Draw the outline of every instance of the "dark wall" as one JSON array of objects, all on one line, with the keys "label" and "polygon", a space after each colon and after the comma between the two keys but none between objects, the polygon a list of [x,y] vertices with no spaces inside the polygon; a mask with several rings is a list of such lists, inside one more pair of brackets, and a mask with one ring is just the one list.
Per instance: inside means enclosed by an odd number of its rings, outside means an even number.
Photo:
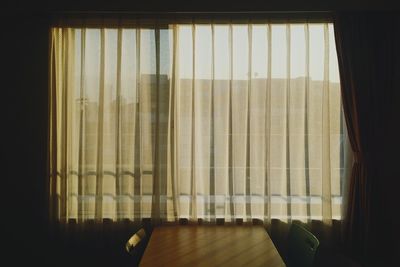
[{"label": "dark wall", "polygon": [[[399,264],[400,252],[399,209],[400,167],[400,117],[400,52],[397,50],[400,44],[400,15],[397,21],[397,31],[394,38],[382,39],[377,49],[379,54],[381,70],[380,77],[386,77],[378,87],[381,93],[376,95],[378,99],[372,101],[376,106],[371,108],[380,114],[374,117],[375,139],[370,149],[376,154],[371,157],[375,159],[372,173],[371,186],[371,195],[370,200],[371,206],[370,217],[371,215],[370,237],[370,250],[372,254],[370,266],[395,266]],[[398,53],[391,53],[394,48]],[[393,32],[388,30],[388,34]],[[387,73],[387,75],[382,75],[382,73]]]},{"label": "dark wall", "polygon": [[257,0],[243,1],[221,0],[217,1],[213,0],[204,0],[200,1],[188,0],[171,0],[167,1],[155,0],[138,1],[122,0],[116,0],[112,1],[104,0],[66,0],[58,1],[54,0],[30,1],[15,0],[10,3],[5,10],[30,11],[125,11],[148,11],[152,12],[159,11],[253,11],[316,11],[339,10],[392,10],[396,7],[394,1],[386,0],[375,1],[371,0],[296,0]]},{"label": "dark wall", "polygon": [[[25,263],[40,262],[47,258],[51,258],[51,248],[55,244],[49,242],[47,218],[47,201],[46,180],[47,152],[48,70],[48,36],[49,30],[48,15],[56,11],[165,11],[283,11],[356,9],[360,10],[389,9],[393,6],[382,1],[371,3],[367,1],[333,1],[314,0],[301,2],[296,0],[252,1],[241,1],[236,3],[225,0],[216,4],[212,0],[179,2],[175,0],[171,2],[150,0],[144,1],[98,1],[92,0],[84,2],[73,0],[60,2],[50,1],[27,3],[15,1],[3,9],[2,24],[3,31],[1,42],[6,47],[2,52],[3,75],[1,88],[6,92],[6,97],[2,99],[3,115],[3,132],[7,132],[3,152],[6,158],[5,164],[6,174],[2,178],[7,184],[1,187],[4,213],[1,220],[5,230],[8,247],[5,254],[16,263],[12,266],[21,266]],[[384,141],[381,160],[383,166],[381,182],[377,182],[375,190],[380,196],[377,205],[383,209],[376,208],[374,216],[381,216],[395,227],[393,219],[387,214],[386,207],[395,208],[393,196],[398,191],[385,185],[400,177],[397,159],[385,155],[397,155],[396,148],[391,143]],[[398,92],[389,104],[395,114],[400,114],[399,108],[400,98]],[[384,131],[394,138],[400,133],[394,130],[395,124],[387,124]],[[380,141],[387,139],[383,133]],[[399,120],[393,115],[393,121]],[[385,226],[382,221],[378,226]],[[386,239],[391,242],[391,236]]]},{"label": "dark wall", "polygon": [[1,87],[7,95],[2,100],[4,110],[3,115],[3,131],[6,135],[3,147],[5,162],[6,175],[2,177],[7,185],[1,187],[3,201],[2,205],[3,213],[1,219],[6,238],[6,255],[15,261],[15,265],[19,266],[28,259],[41,258],[42,251],[38,249],[44,242],[43,235],[46,223],[45,215],[46,195],[45,187],[46,169],[47,100],[48,27],[46,21],[35,16],[26,14],[22,17],[3,17],[2,24],[2,83]]}]

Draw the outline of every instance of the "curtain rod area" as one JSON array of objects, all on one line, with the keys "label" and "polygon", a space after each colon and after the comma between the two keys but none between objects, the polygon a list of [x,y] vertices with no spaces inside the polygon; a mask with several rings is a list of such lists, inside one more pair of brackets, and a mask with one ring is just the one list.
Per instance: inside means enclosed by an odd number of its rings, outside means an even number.
[{"label": "curtain rod area", "polygon": [[54,11],[50,13],[57,14],[112,14],[116,15],[121,14],[137,15],[170,14],[196,14],[194,15],[201,14],[329,14],[333,11],[323,11],[313,10],[307,11],[301,10],[284,11],[284,10],[254,11],[249,10],[245,11],[96,11]]},{"label": "curtain rod area", "polygon": [[65,11],[61,12],[52,12],[50,15],[52,26],[72,26],[87,25],[95,27],[98,26],[129,26],[137,24],[150,24],[157,23],[161,24],[178,23],[264,23],[266,22],[279,23],[330,22],[333,20],[333,12],[327,11],[235,11],[233,12],[229,11],[225,12],[217,11],[201,11],[197,12],[191,11],[187,12],[179,11],[153,12],[145,11],[141,12],[125,11]]}]

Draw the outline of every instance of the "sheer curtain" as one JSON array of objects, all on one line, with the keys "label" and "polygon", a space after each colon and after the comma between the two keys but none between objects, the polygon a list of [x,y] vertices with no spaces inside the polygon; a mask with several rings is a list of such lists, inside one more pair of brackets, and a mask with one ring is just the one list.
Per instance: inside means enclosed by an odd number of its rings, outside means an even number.
[{"label": "sheer curtain", "polygon": [[102,28],[78,28],[56,27],[51,30],[50,121],[50,197],[52,217],[60,221],[113,220],[150,218],[163,221],[183,220],[215,222],[220,219],[229,222],[261,220],[267,223],[276,218],[285,222],[319,220],[329,225],[333,219],[341,219],[349,147],[342,112],[336,52],[332,25],[327,23],[281,24],[192,24],[161,26]]}]

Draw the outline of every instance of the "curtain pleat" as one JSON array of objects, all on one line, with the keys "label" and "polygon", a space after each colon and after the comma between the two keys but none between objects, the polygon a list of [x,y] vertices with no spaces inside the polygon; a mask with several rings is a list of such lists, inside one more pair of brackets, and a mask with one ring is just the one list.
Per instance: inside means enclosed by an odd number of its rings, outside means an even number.
[{"label": "curtain pleat", "polygon": [[245,180],[245,199],[246,221],[250,221],[252,217],[251,206],[252,202],[251,193],[251,187],[250,164],[250,149],[251,131],[250,127],[251,117],[251,113],[250,108],[251,110],[252,90],[251,85],[252,75],[251,77],[252,70],[251,65],[252,67],[252,25],[248,23],[248,30],[247,28],[248,36],[248,74],[249,72],[247,91],[247,112],[246,135],[246,147]]},{"label": "curtain pleat", "polygon": [[57,77],[58,71],[57,60],[58,56],[57,52],[62,51],[57,46],[57,42],[58,28],[52,31],[50,50],[50,67],[49,84],[51,89],[49,91],[49,181],[49,210],[50,208],[49,214],[51,219],[59,219],[59,215],[57,213],[58,196],[56,188],[57,186],[57,170],[58,172],[57,164],[58,154],[57,139],[57,95],[57,87],[58,75]]},{"label": "curtain pleat", "polygon": [[266,222],[269,226],[271,222],[271,178],[270,180],[271,174],[271,163],[271,152],[270,148],[271,136],[271,114],[272,109],[271,100],[271,94],[272,78],[271,71],[272,59],[271,54],[272,48],[271,35],[271,26],[269,23],[266,27],[267,38],[266,57],[266,88],[264,109],[265,125],[265,161],[264,170],[265,174],[264,181],[264,190],[263,194],[264,206],[264,222]]},{"label": "curtain pleat", "polygon": [[215,196],[216,192],[216,182],[215,178],[216,174],[215,149],[215,139],[211,137],[216,135],[215,124],[215,80],[215,26],[213,23],[211,26],[211,62],[210,66],[211,72],[211,86],[210,91],[211,97],[210,110],[211,108],[210,115],[210,155],[209,153],[210,161],[210,184],[209,193],[210,197],[209,199],[210,211],[210,215],[209,220],[215,224],[216,218],[216,200]]},{"label": "curtain pleat", "polygon": [[[177,140],[179,129],[179,121],[177,116],[178,112],[179,98],[177,98],[179,89],[179,83],[174,79],[170,79],[170,100],[169,105],[170,115],[169,125],[172,126],[168,128],[170,135],[169,142],[170,148],[170,152],[169,154],[170,158],[169,165],[168,165],[171,169],[169,180],[171,183],[171,190],[173,206],[172,207],[172,214],[171,218],[176,221],[180,217],[179,194],[179,173],[178,168],[179,148]],[[176,52],[179,50],[178,43],[178,31],[176,30],[176,26],[172,26],[172,57],[171,76],[174,77],[179,71],[179,65],[177,64],[179,59],[179,53]]]},{"label": "curtain pleat", "polygon": [[272,219],[278,219],[286,222],[320,220],[329,225],[333,219],[341,219],[342,189],[347,157],[345,128],[341,125],[340,88],[336,66],[332,55],[333,29],[327,24],[199,24],[191,23],[149,28],[52,28],[50,116],[51,138],[51,171],[50,184],[52,216],[62,221],[140,220],[146,217],[158,222],[181,220],[216,222],[251,222],[258,219],[269,225]]},{"label": "curtain pleat", "polygon": [[99,94],[98,119],[97,142],[96,180],[96,201],[95,205],[96,209],[95,219],[98,221],[102,221],[102,213],[103,191],[103,148],[104,110],[104,102],[105,80],[105,29],[101,29],[100,46],[100,75],[99,79],[100,83]]},{"label": "curtain pleat", "polygon": [[[68,107],[67,103],[69,94],[68,85],[68,78],[62,80],[62,90],[61,94],[62,104],[61,121],[62,119],[61,130],[62,133],[61,138],[61,144],[60,155],[61,167],[60,176],[61,182],[60,180],[61,191],[60,196],[61,200],[60,215],[61,218],[66,218],[67,196],[67,183],[68,177],[67,162],[68,162],[67,158],[68,132],[67,134],[68,114]],[[61,49],[69,51],[69,42],[68,29],[63,29],[62,31],[63,39],[62,37]],[[63,70],[61,75],[68,77],[69,60],[69,54],[62,54],[62,66],[64,66]]]},{"label": "curtain pleat", "polygon": [[323,29],[324,35],[324,69],[323,76],[324,80],[322,94],[322,161],[322,193],[323,197],[322,199],[323,203],[322,208],[322,219],[325,224],[331,224],[332,213],[331,204],[331,197],[328,197],[331,191],[331,173],[330,146],[330,137],[331,133],[330,128],[330,98],[329,75],[329,44],[328,25],[325,24]]},{"label": "curtain pleat", "polygon": [[134,188],[133,197],[134,201],[133,216],[135,220],[140,220],[142,211],[141,199],[142,189],[141,191],[142,168],[142,153],[141,122],[142,122],[140,114],[142,114],[141,95],[141,84],[140,80],[141,70],[140,65],[141,67],[141,39],[140,30],[135,30],[135,48],[136,56],[135,60],[136,66],[135,76],[136,80],[135,87],[136,95],[136,101],[133,103],[135,107],[135,116],[134,127],[135,131],[134,148]]},{"label": "curtain pleat", "polygon": [[[85,193],[84,188],[84,184],[86,176],[85,152],[84,145],[85,147],[84,131],[85,133],[85,106],[86,102],[85,93],[85,75],[86,63],[85,59],[86,45],[86,30],[82,28],[81,35],[81,44],[80,42],[81,50],[80,76],[79,97],[78,101],[79,117],[79,125],[78,129],[79,133],[78,140],[78,188],[77,202],[78,206],[78,221],[81,222],[86,219],[85,212],[84,214],[85,209],[84,205],[87,203],[84,200],[84,195]],[[67,53],[63,53],[66,54],[70,52],[67,49]]]},{"label": "curtain pleat", "polygon": [[286,213],[288,222],[291,222],[292,218],[292,210],[291,187],[291,139],[290,132],[291,128],[290,124],[291,120],[291,99],[290,76],[291,72],[290,65],[291,61],[290,54],[291,50],[290,49],[291,45],[290,36],[290,25],[285,24],[286,32],[286,80],[285,82],[286,86],[285,91],[286,97],[285,106],[286,110],[285,127],[285,152],[286,159],[285,157],[286,165],[286,184],[287,208]]},{"label": "curtain pleat", "polygon": [[152,144],[154,153],[153,156],[153,191],[152,211],[151,216],[155,221],[159,220],[162,212],[161,193],[161,183],[159,165],[160,153],[159,146],[160,142],[159,129],[159,113],[160,111],[159,106],[160,82],[159,78],[160,72],[160,68],[159,64],[160,58],[160,36],[159,29],[156,29],[153,31],[154,35],[155,57],[155,77],[153,78],[155,83],[154,91],[155,91],[152,95],[153,100],[155,104],[154,111],[154,117],[152,118],[156,122],[151,124],[153,141]]},{"label": "curtain pleat", "polygon": [[310,185],[311,187],[310,180],[310,164],[309,141],[309,102],[310,78],[310,59],[309,28],[309,24],[307,23],[304,28],[305,42],[305,93],[304,100],[305,98],[304,109],[304,143],[305,159],[304,163],[305,179],[305,187],[307,203],[307,219],[309,223],[311,220],[311,203]]},{"label": "curtain pleat", "polygon": [[228,172],[229,170],[228,178],[228,182],[229,190],[228,197],[229,209],[227,215],[231,217],[230,221],[234,221],[235,218],[234,189],[234,183],[233,179],[235,172],[233,157],[234,157],[233,142],[233,91],[233,48],[233,36],[232,38],[233,33],[232,24],[229,24],[228,40],[229,44],[228,46],[229,48],[229,108],[228,115],[229,117],[228,144],[229,147],[228,152],[229,161],[228,159]]},{"label": "curtain pleat", "polygon": [[194,24],[191,26],[192,56],[192,61],[191,96],[191,116],[192,114],[191,123],[191,161],[190,166],[191,174],[190,205],[189,214],[189,218],[195,220],[197,219],[197,197],[196,176],[196,144],[197,140],[196,135],[196,104],[195,100],[196,96],[195,84],[196,78],[195,71],[196,67],[195,62],[196,49],[195,34],[196,27]]},{"label": "curtain pleat", "polygon": [[116,180],[115,184],[116,200],[117,198],[116,205],[116,216],[117,220],[121,218],[122,208],[122,195],[121,197],[122,189],[122,178],[121,145],[121,128],[121,72],[122,36],[122,29],[118,29],[117,36],[117,70],[116,77],[117,75],[116,82],[116,108],[115,123],[115,127],[117,134],[115,134],[115,152]]}]

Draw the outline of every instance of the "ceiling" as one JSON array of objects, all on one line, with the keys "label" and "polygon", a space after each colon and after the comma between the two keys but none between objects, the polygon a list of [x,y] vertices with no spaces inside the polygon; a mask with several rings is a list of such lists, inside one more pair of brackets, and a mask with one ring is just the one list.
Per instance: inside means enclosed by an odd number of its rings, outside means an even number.
[{"label": "ceiling", "polygon": [[200,0],[196,1],[190,0],[182,1],[184,0],[64,0],[60,1],[52,0],[44,0],[30,1],[14,0],[7,4],[3,11],[4,13],[29,12],[51,13],[56,12],[137,12],[242,12],[246,11],[251,12],[286,12],[290,11],[295,12],[302,11],[335,11],[339,10],[366,11],[383,10],[387,11],[395,9],[395,1],[383,0],[376,1],[364,0],[240,0],[242,1],[234,0]]}]

